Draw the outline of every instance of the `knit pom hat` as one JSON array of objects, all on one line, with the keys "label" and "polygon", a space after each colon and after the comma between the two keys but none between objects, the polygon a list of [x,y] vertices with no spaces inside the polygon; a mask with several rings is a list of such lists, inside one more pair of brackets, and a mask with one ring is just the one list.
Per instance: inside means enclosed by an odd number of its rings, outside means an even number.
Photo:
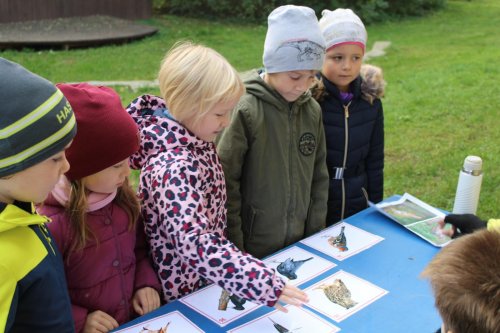
[{"label": "knit pom hat", "polygon": [[333,47],[343,44],[356,44],[362,47],[363,51],[365,50],[367,39],[367,33],[364,25],[359,17],[350,9],[344,9],[340,8],[333,11],[327,10],[323,10],[322,17],[319,21],[320,27],[326,42],[326,47],[327,51]]},{"label": "knit pom hat", "polygon": [[122,161],[137,151],[139,147],[138,128],[133,120],[123,107],[119,96],[113,89],[102,86],[95,86],[84,83],[78,84],[58,84],[57,86],[64,94],[73,108],[78,126],[78,131],[71,145],[66,151],[66,157],[70,164],[70,169],[65,175],[70,180],[76,180],[96,173]]},{"label": "knit pom hat", "polygon": [[0,120],[0,178],[23,170],[35,165],[62,151],[69,143],[75,135],[76,131],[75,117],[69,104],[61,92],[52,83],[17,64],[0,57],[0,98],[2,102]]},{"label": "knit pom hat", "polygon": [[271,12],[268,18],[268,27],[264,47],[263,62],[267,73],[274,73],[298,70],[321,70],[325,52],[325,43],[321,32],[319,28],[318,21],[314,11],[309,7],[289,5],[285,5],[277,8]]}]

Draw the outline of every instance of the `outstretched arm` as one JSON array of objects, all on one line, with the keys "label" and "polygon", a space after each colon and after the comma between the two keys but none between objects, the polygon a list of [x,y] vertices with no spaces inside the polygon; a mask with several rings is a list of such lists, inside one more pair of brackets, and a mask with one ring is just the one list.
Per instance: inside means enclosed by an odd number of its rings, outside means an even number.
[{"label": "outstretched arm", "polygon": [[[162,228],[175,253],[180,257],[187,270],[191,269],[198,275],[212,281],[227,291],[240,297],[255,301],[257,303],[273,306],[281,295],[285,283],[277,274],[274,269],[266,266],[262,261],[242,252],[223,235],[225,226],[225,215],[224,202],[210,200],[207,196],[207,182],[196,165],[180,162],[168,171],[170,179],[165,181],[165,188],[156,188],[163,193],[152,193],[152,197],[162,197],[163,204],[160,212]],[[216,186],[208,190],[213,197],[217,197],[224,188]]]}]

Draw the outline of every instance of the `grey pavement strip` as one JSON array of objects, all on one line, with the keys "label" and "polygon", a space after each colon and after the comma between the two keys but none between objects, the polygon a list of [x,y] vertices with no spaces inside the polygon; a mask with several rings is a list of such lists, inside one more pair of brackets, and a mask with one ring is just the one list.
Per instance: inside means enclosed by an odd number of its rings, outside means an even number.
[{"label": "grey pavement strip", "polygon": [[[158,80],[151,81],[141,80],[136,81],[88,81],[88,83],[97,86],[101,85],[106,86],[126,86],[130,87],[134,91],[140,88],[149,87],[158,87]],[[391,42],[387,41],[376,41],[373,46],[371,50],[367,52],[364,56],[365,61],[371,58],[380,56],[385,55],[385,49],[390,46]]]},{"label": "grey pavement strip", "polygon": [[157,87],[158,85],[158,80],[150,81],[143,80],[140,80],[136,81],[88,81],[89,84],[97,86],[129,86],[132,90],[136,90],[140,88],[147,87]]},{"label": "grey pavement strip", "polygon": [[373,46],[371,50],[367,52],[364,56],[364,60],[367,60],[374,57],[377,57],[385,55],[385,49],[391,45],[391,42],[387,41],[376,41]]}]

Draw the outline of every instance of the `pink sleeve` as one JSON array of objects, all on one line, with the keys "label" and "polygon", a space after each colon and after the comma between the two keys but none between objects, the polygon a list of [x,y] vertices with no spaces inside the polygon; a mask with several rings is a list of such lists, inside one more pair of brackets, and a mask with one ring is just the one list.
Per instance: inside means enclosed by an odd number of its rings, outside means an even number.
[{"label": "pink sleeve", "polygon": [[159,202],[168,202],[161,214],[167,217],[163,219],[166,230],[173,230],[169,235],[177,253],[182,259],[184,263],[191,266],[202,276],[230,292],[238,296],[270,306],[274,306],[284,288],[285,282],[276,272],[273,268],[268,267],[261,261],[248,254],[242,252],[223,235],[224,222],[208,218],[210,212],[205,203],[204,182],[197,169],[190,166],[180,165],[175,171],[177,177],[182,183],[171,181],[165,181],[163,187],[157,187],[158,194],[162,197]]}]

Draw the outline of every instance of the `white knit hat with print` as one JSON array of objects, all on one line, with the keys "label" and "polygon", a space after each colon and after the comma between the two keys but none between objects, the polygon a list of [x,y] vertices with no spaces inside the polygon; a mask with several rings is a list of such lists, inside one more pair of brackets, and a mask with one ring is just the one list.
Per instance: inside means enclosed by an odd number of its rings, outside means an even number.
[{"label": "white knit hat with print", "polygon": [[318,21],[326,43],[326,49],[328,50],[335,46],[343,44],[358,44],[365,50],[367,39],[367,33],[364,25],[360,18],[350,9],[339,8],[333,11],[327,10],[323,10],[321,19]]},{"label": "white knit hat with print", "polygon": [[308,7],[291,5],[285,5],[277,8],[272,11],[268,18],[268,28],[264,46],[263,63],[267,73],[274,73],[298,70],[321,70],[325,52],[325,43],[314,10]]}]

